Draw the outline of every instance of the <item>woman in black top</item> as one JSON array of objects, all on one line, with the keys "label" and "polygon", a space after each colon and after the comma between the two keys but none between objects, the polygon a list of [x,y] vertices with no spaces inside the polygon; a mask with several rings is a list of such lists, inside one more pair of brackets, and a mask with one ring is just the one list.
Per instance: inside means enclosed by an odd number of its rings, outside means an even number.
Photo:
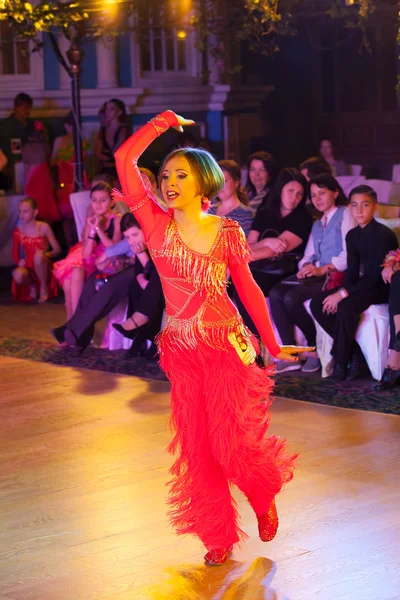
[{"label": "woman in black top", "polygon": [[121,100],[114,98],[105,104],[104,113],[104,120],[105,124],[100,129],[96,145],[95,154],[100,164],[100,172],[103,174],[108,173],[117,179],[117,175],[114,156],[116,151],[129,136],[129,133],[127,124],[128,120],[125,105]]},{"label": "woman in black top", "polygon": [[[288,276],[297,271],[297,263],[304,251],[307,240],[311,231],[312,219],[305,206],[306,190],[306,180],[300,172],[294,169],[286,168],[281,171],[276,182],[269,195],[265,206],[259,210],[254,220],[248,236],[248,241],[252,254],[252,261],[250,267],[254,278],[262,290],[267,298],[271,288]],[[239,299],[235,293],[235,300],[245,322],[252,332],[257,333],[253,323]],[[276,259],[276,267],[273,274],[268,266],[271,261],[262,259]],[[279,259],[285,257],[285,262]]]}]

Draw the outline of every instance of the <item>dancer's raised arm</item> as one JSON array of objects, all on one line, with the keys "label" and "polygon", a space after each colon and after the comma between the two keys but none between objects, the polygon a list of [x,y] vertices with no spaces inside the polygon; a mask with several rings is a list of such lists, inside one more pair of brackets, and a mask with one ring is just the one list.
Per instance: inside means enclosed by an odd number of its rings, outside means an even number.
[{"label": "dancer's raised arm", "polygon": [[193,125],[193,121],[187,120],[171,111],[167,110],[150,120],[147,124],[143,126],[122,144],[115,154],[115,158],[118,175],[124,195],[124,200],[136,216],[143,229],[147,241],[154,229],[156,217],[165,217],[165,212],[157,203],[138,168],[138,161],[141,155],[153,141],[171,127],[183,132],[182,126]]}]

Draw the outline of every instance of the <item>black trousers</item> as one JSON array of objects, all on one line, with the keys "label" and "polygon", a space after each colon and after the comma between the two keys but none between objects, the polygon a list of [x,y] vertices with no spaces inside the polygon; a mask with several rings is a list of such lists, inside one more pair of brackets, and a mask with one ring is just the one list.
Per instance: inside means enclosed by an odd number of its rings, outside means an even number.
[{"label": "black trousers", "polygon": [[[259,271],[252,271],[253,278],[259,286],[266,298],[269,296],[270,290],[282,280],[284,276],[280,275],[276,275],[266,274]],[[233,299],[245,324],[254,335],[258,336],[258,332],[250,316],[242,303],[236,290],[233,291]]]},{"label": "black trousers", "polygon": [[389,286],[382,285],[382,286],[359,292],[350,295],[339,303],[336,314],[328,314],[323,312],[323,307],[322,303],[324,298],[338,290],[339,288],[322,293],[312,299],[310,307],[313,315],[318,322],[323,328],[333,339],[333,345],[331,353],[336,363],[345,366],[349,363],[353,350],[358,346],[355,346],[355,336],[360,320],[360,316],[370,305],[387,303],[389,295]]},{"label": "black trousers", "polygon": [[147,287],[143,291],[136,279],[137,270],[134,265],[119,273],[109,277],[108,281],[97,292],[95,287],[97,271],[90,276],[85,283],[78,305],[73,316],[65,325],[71,331],[80,344],[89,343],[93,336],[95,324],[106,316],[121,300],[128,299],[128,315],[135,311],[140,312],[148,317],[149,323],[155,331],[154,335],[159,331],[164,305],[160,280],[156,269],[152,270]]},{"label": "black trousers", "polygon": [[400,314],[400,270],[394,273],[390,286],[389,305],[390,329],[390,343],[389,348],[393,350],[396,340],[396,330],[393,317]]},{"label": "black trousers", "polygon": [[271,315],[280,335],[283,345],[295,345],[294,326],[298,326],[305,336],[309,346],[316,346],[316,330],[314,322],[304,306],[305,301],[316,296],[321,293],[324,284],[325,278],[311,278],[311,280],[302,282],[295,275],[286,279],[271,289],[269,296]]}]

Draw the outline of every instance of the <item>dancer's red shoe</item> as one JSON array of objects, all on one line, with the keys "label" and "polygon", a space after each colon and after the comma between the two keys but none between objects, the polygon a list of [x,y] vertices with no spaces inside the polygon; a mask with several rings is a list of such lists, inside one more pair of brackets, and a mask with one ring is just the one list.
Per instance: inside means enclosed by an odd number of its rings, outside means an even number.
[{"label": "dancer's red shoe", "polygon": [[219,566],[225,563],[228,558],[233,551],[233,547],[231,545],[230,547],[221,549],[213,549],[208,552],[204,557],[205,564],[211,566]]},{"label": "dancer's red shoe", "polygon": [[273,500],[267,512],[257,516],[259,533],[259,536],[262,541],[267,542],[273,540],[276,535],[278,528],[279,520],[276,507],[275,500]]}]

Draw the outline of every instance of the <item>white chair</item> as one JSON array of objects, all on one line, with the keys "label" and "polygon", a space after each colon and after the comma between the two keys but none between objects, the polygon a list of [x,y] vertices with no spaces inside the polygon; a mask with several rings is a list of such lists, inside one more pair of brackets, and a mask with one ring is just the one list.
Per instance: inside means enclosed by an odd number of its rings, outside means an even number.
[{"label": "white chair", "polygon": [[394,164],[392,170],[392,182],[400,183],[400,164]]},{"label": "white chair", "polygon": [[82,235],[86,220],[87,210],[90,204],[90,192],[88,189],[83,191],[77,192],[70,194],[70,199],[71,205],[73,212],[79,241],[83,240],[82,239]]},{"label": "white chair", "polygon": [[376,191],[378,198],[378,202],[382,204],[388,204],[391,192],[392,182],[390,181],[375,179],[369,179],[365,180],[365,184],[371,187]]},{"label": "white chair", "polygon": [[[374,379],[380,380],[387,362],[389,339],[389,317],[387,304],[380,305],[372,305],[362,314],[355,338],[363,353],[369,368]],[[327,334],[317,322],[315,322],[317,331],[317,349],[319,357],[321,361],[323,378],[328,377],[333,373],[334,363],[331,353],[333,343],[333,339]]]},{"label": "white chair", "polygon": [[358,176],[351,175],[347,176],[339,176],[335,178],[341,186],[346,196],[348,196],[352,190],[356,187],[365,183],[366,179],[364,176]]},{"label": "white chair", "polygon": [[350,172],[352,176],[361,176],[362,169],[362,165],[352,164],[350,166]]}]

